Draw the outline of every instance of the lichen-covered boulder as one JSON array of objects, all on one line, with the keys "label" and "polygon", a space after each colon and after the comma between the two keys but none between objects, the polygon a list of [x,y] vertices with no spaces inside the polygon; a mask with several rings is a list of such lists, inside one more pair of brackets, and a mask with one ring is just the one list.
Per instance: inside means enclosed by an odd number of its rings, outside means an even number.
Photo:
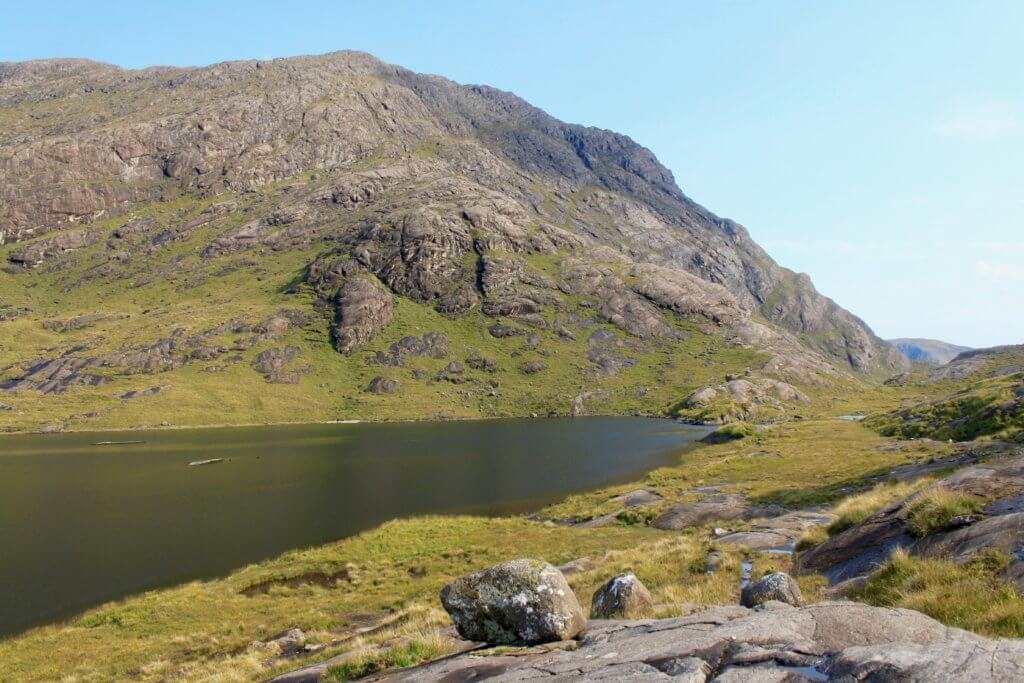
[{"label": "lichen-covered boulder", "polygon": [[637,618],[649,611],[653,605],[651,594],[641,581],[632,572],[611,578],[593,594],[590,618],[618,619],[623,618]]},{"label": "lichen-covered boulder", "polygon": [[571,639],[585,629],[587,621],[576,597],[560,571],[548,563],[532,559],[517,559],[460,577],[443,588],[440,595],[441,601],[461,636],[469,640],[495,644],[548,642]]},{"label": "lichen-covered boulder", "polygon": [[748,607],[755,607],[769,601],[777,601],[796,606],[802,606],[804,602],[801,592],[795,580],[785,572],[774,572],[767,575],[743,588],[741,595],[741,605]]}]

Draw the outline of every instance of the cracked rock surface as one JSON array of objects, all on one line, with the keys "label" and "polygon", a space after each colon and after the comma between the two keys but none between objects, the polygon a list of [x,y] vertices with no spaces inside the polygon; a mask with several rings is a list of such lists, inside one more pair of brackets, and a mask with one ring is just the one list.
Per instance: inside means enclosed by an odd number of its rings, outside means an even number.
[{"label": "cracked rock surface", "polygon": [[1019,681],[1024,670],[1024,641],[990,640],[942,624],[912,610],[881,608],[846,602],[821,603],[799,608],[771,601],[755,611],[741,607],[721,607],[681,618],[643,621],[593,621],[575,649],[562,648],[543,651],[503,652],[485,656],[466,653],[411,669],[371,677],[376,681],[469,680],[517,681],[636,680],[665,681],[843,681]]}]

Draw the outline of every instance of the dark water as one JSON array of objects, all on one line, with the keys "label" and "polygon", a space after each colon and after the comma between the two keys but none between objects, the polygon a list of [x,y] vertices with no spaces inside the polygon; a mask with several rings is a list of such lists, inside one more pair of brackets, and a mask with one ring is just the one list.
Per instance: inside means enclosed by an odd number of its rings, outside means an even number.
[{"label": "dark water", "polygon": [[[10,633],[145,589],[218,575],[290,549],[332,541],[397,517],[429,513],[505,514],[536,509],[567,494],[630,479],[659,466],[678,463],[681,452],[708,430],[637,417],[428,423],[289,426],[148,432],[0,436],[0,633]],[[189,467],[188,462],[223,457],[224,463]],[[97,446],[96,442],[141,440],[146,443]]]}]

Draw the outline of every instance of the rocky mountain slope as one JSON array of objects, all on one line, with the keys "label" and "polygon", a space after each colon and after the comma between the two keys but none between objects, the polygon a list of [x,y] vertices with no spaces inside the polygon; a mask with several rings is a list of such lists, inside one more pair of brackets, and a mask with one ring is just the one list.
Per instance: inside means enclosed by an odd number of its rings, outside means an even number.
[{"label": "rocky mountain slope", "polygon": [[685,196],[652,153],[622,135],[560,122],[509,93],[413,73],[359,53],[227,63],[204,68],[155,67],[134,72],[78,59],[0,64],[0,298],[0,369],[8,428],[152,425],[156,414],[172,424],[356,417],[502,415],[534,412],[659,411],[736,370],[804,386],[884,377],[906,366],[903,358],[858,319],[818,293],[807,276],[780,268],[737,223],[717,217]]},{"label": "rocky mountain slope", "polygon": [[943,365],[951,361],[959,354],[970,350],[970,348],[936,340],[916,338],[900,338],[887,340],[892,344],[906,357],[908,361],[922,363],[930,365]]},{"label": "rocky mountain slope", "polygon": [[967,441],[980,438],[1024,441],[1024,344],[968,351],[960,354],[952,361],[931,370],[919,383],[928,386],[935,396],[868,419],[867,424],[884,435],[914,438],[925,437],[942,440]]}]

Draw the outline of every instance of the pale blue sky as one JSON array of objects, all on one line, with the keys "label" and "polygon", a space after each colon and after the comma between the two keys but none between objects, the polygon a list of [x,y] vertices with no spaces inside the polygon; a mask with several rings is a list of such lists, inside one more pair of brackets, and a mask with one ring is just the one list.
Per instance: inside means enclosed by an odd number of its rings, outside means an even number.
[{"label": "pale blue sky", "polygon": [[511,90],[559,118],[626,133],[655,152],[688,195],[717,213],[740,221],[782,265],[810,273],[820,290],[865,319],[882,336],[929,336],[974,346],[1024,341],[1024,1],[597,2],[556,1],[476,2],[255,2],[45,2],[38,0],[6,7],[0,22],[0,61],[75,55],[135,68],[155,64],[198,65],[239,58],[268,58],[358,48],[411,69]]}]

